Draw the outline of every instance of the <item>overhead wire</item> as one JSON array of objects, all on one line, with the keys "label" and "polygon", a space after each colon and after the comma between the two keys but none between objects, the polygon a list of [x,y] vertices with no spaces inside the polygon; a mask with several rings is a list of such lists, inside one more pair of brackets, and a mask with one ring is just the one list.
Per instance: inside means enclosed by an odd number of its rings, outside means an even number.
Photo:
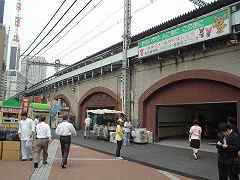
[{"label": "overhead wire", "polygon": [[79,25],[80,21],[81,23],[83,19],[84,20],[92,11],[98,7],[103,0],[100,0],[97,4],[92,7],[87,13],[88,14],[86,14],[73,26],[61,37],[48,48],[38,56],[42,56],[44,54],[54,46],[60,42],[63,38],[67,36],[70,32],[72,30]]},{"label": "overhead wire", "polygon": [[64,28],[65,30],[67,26],[72,23],[77,16],[81,14],[80,13],[94,0],[89,0],[81,10],[67,23],[54,37],[43,47],[36,53],[32,56],[35,57],[37,55],[51,43],[63,30],[64,32]]},{"label": "overhead wire", "polygon": [[60,18],[48,32],[41,40],[39,43],[38,41],[38,44],[25,56],[29,56],[42,42],[50,33],[57,25],[69,11],[74,5],[78,0],[75,0],[70,6],[64,13]]},{"label": "overhead wire", "polygon": [[47,27],[56,15],[60,10],[67,0],[64,0],[58,8],[50,19],[47,23],[43,28],[41,31],[37,36],[27,48],[20,56],[20,57],[23,56],[24,56],[24,55],[31,47],[36,41],[43,32]]},{"label": "overhead wire", "polygon": [[[70,50],[62,55],[61,54],[59,55],[60,59],[62,59],[68,55],[74,52],[85,45],[89,43],[93,40],[102,35],[113,28],[117,25],[119,25],[122,20],[123,22],[123,18],[120,19],[116,22],[112,24],[103,30],[100,31],[96,34],[92,36],[88,39],[86,40],[76,47]],[[133,14],[135,14],[145,9],[151,5],[155,2],[159,0],[153,0],[155,1],[150,1],[150,3],[148,3],[138,8],[134,11],[133,10]]]},{"label": "overhead wire", "polygon": [[[90,30],[82,35],[82,36],[79,37],[79,39],[81,39],[85,37],[89,34],[90,34],[95,30],[100,27],[103,26],[107,19],[108,21],[109,19],[109,17],[116,14],[121,10],[123,9],[123,5],[122,7],[118,9],[112,13],[106,16],[106,18],[105,18],[101,21],[95,26]],[[69,49],[73,47],[75,43],[76,44],[79,40],[77,40],[72,43],[70,44],[73,44],[69,46],[71,47],[67,49]],[[59,52],[58,54],[60,54]]]}]

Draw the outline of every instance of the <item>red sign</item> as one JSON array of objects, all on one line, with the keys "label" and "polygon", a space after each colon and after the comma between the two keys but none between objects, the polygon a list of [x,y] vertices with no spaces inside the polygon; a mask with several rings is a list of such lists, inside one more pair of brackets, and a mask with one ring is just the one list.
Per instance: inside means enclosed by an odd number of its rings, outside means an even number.
[{"label": "red sign", "polygon": [[29,101],[28,98],[23,98],[21,106],[22,110],[22,112],[28,112],[28,105]]},{"label": "red sign", "polygon": [[42,96],[34,96],[34,102],[37,103],[41,103],[42,99]]}]

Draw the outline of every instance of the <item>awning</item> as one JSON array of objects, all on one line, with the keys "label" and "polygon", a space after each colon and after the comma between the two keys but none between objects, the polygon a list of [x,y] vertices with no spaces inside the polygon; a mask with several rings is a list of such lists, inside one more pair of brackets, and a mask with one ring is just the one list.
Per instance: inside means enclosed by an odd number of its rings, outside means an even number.
[{"label": "awning", "polygon": [[121,111],[106,109],[98,109],[94,110],[87,110],[87,113],[100,114],[123,114],[123,112]]}]

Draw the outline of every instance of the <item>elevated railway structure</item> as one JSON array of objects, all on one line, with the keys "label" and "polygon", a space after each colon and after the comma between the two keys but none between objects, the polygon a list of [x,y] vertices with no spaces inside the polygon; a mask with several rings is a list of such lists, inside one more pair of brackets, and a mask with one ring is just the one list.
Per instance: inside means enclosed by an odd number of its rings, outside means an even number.
[{"label": "elevated railway structure", "polygon": [[[154,132],[155,140],[160,140],[161,138],[182,135],[186,135],[186,131],[191,123],[193,117],[198,117],[203,124],[203,126],[208,128],[208,137],[215,137],[216,125],[231,116],[236,119],[236,123],[240,129],[240,46],[239,42],[240,38],[239,34],[240,30],[240,2],[237,0],[220,0],[197,9],[131,37],[131,43],[128,50],[129,66],[130,76],[129,80],[130,90],[130,118],[134,125],[144,127]],[[52,76],[32,86],[25,92],[20,93],[16,96],[31,96],[40,95],[50,102],[55,99],[63,99],[66,105],[70,107],[71,112],[76,116],[76,124],[82,125],[85,115],[87,109],[106,108],[117,109],[121,109],[121,105],[120,94],[121,90],[120,86],[122,78],[121,74],[123,54],[122,49],[122,41],[112,46],[94,54],[56,73]]]},{"label": "elevated railway structure", "polygon": [[[27,92],[27,95],[35,94],[39,93],[44,90],[49,89],[56,88],[62,85],[64,85],[78,81],[84,79],[108,72],[120,68],[122,65],[122,41],[112,46],[94,54],[89,56],[82,60],[69,66],[65,65],[66,68],[56,73],[52,76],[38,83],[31,86]],[[207,5],[206,2],[203,7],[199,9],[173,19],[167,22],[145,31],[132,37],[131,42],[130,48],[128,52],[128,58],[133,62],[141,62],[142,60],[138,58],[138,47],[137,45],[138,41],[157,32],[166,30],[185,22],[206,14],[225,6],[233,6],[233,9],[236,9],[235,15],[239,15],[239,5],[235,6],[230,4],[238,3],[238,0],[231,0],[229,1],[223,0],[215,2]],[[240,30],[237,18],[238,17],[232,16],[233,20],[232,29],[232,33],[235,34],[239,32]],[[16,95],[17,97],[22,95],[26,92],[21,93]],[[57,66],[54,63],[53,66]]]}]

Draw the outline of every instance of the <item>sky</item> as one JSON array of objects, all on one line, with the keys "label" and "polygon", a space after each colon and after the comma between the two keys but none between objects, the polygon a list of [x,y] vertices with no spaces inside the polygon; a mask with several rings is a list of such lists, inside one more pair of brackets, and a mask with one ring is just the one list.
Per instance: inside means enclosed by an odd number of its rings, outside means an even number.
[{"label": "sky", "polygon": [[[38,55],[45,57],[48,62],[53,62],[57,59],[60,59],[61,63],[70,64],[77,62],[86,57],[114,44],[122,40],[123,28],[123,10],[124,0],[93,0],[77,17],[53,42],[49,44],[46,49],[42,50]],[[131,34],[134,35],[164,22],[185,13],[190,11],[196,7],[188,0],[132,0],[132,9]],[[21,54],[25,51],[46,24],[57,9],[64,0],[22,0],[21,21],[21,26],[19,32],[21,49]],[[71,9],[48,36],[43,41],[30,55],[34,55],[54,37],[86,4],[90,0],[78,0]],[[11,29],[10,34],[11,38],[14,32],[14,20],[16,13],[16,0],[6,0],[4,19],[4,24]],[[26,56],[48,32],[75,0],[67,0],[66,2],[50,24],[36,42],[25,54]],[[48,68],[48,75],[53,74],[53,69]],[[63,35],[69,31],[69,32],[64,38]],[[206,0],[206,2],[211,2],[214,0]],[[63,37],[57,44],[56,42],[62,37]]]}]

